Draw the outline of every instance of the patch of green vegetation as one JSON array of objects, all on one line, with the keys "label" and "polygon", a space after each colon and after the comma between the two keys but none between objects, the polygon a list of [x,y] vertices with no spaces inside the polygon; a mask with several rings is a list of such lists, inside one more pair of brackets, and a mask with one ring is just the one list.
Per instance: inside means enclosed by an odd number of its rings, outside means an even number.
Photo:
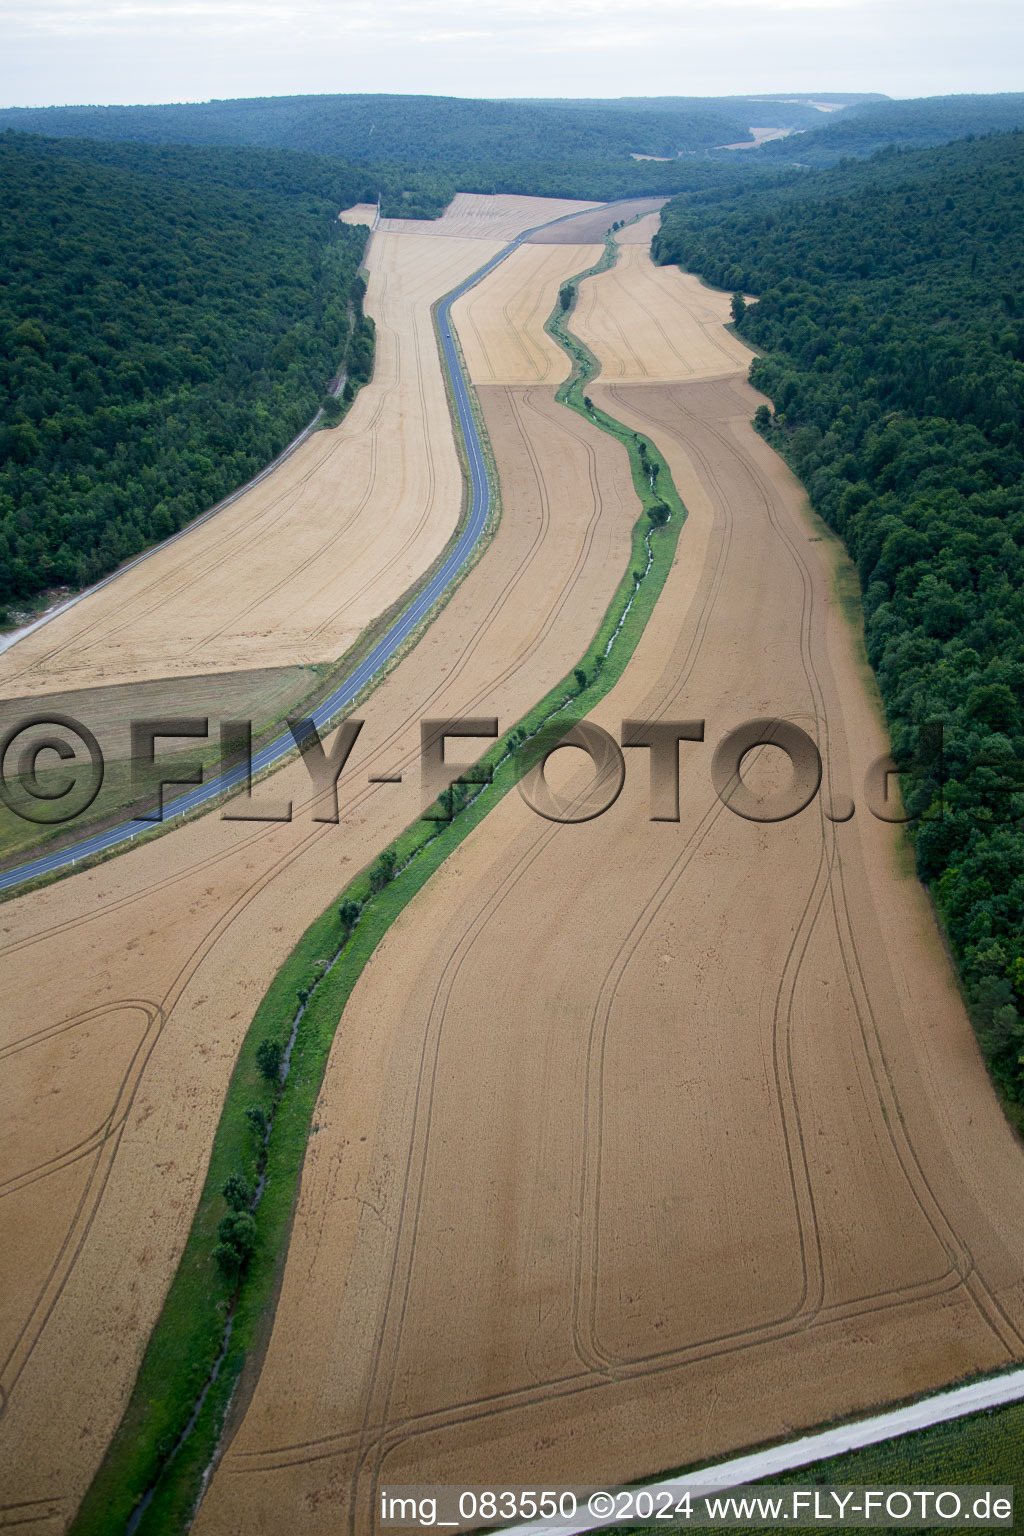
[{"label": "patch of green vegetation", "polygon": [[[104,763],[103,782],[97,797],[87,809],[71,823],[46,824],[23,818],[5,805],[0,806],[0,860],[29,857],[50,851],[59,839],[66,840],[72,827],[75,841],[108,820],[128,818],[133,802],[133,778],[131,761],[109,760]],[[7,775],[6,789],[19,808],[35,812],[40,809],[39,800],[45,794],[57,796],[67,781],[65,769],[58,767],[53,769],[39,769],[31,779],[32,795],[24,787],[26,780],[18,774]],[[190,775],[200,760],[210,765],[217,757],[216,749],[206,746],[200,752],[198,743],[196,752],[161,754],[159,776],[171,782],[177,774]],[[46,803],[58,808],[62,802],[55,798]],[[176,791],[169,789],[164,797],[169,800]]]},{"label": "patch of green vegetation", "polygon": [[[95,735],[103,756],[103,782],[93,803],[69,822],[44,824],[24,819],[6,804],[0,804],[0,862],[26,857],[80,840],[86,833],[127,818],[134,806],[136,815],[154,805],[156,782],[194,773],[198,763],[206,776],[220,763],[219,721],[248,718],[253,724],[253,740],[257,744],[284,726],[285,718],[307,712],[306,699],[322,691],[319,667],[304,665],[234,673],[222,673],[73,690],[46,696],[47,711],[68,715]],[[193,739],[187,747],[173,751],[168,737],[159,740],[156,765],[143,773],[142,792],[136,799],[131,760],[130,720],[159,718],[195,716],[209,720],[210,737]],[[64,801],[56,795],[67,783],[64,766],[48,767],[42,758],[33,777],[33,787],[55,795],[49,805],[58,810]],[[35,712],[33,700],[0,700],[0,738]],[[21,774],[7,773],[7,792],[21,810],[36,813],[45,807],[25,790]],[[165,800],[181,792],[169,787]],[[30,739],[19,734],[19,749]]]},{"label": "patch of green vegetation", "polygon": [[[832,1483],[940,1487],[944,1485],[1024,1485],[1024,1404],[1016,1403],[965,1418],[955,1420],[837,1457],[828,1458],[802,1469],[770,1479],[779,1485]],[[865,1527],[850,1527],[859,1534]]]},{"label": "patch of green vegetation", "polygon": [[[71,1536],[103,1536],[123,1527],[156,1481],[155,1491],[136,1527],[139,1536],[165,1536],[187,1529],[246,1357],[269,1335],[276,1289],[286,1258],[289,1229],[314,1108],[334,1036],[355,982],[391,924],[436,870],[534,763],[543,748],[535,740],[542,727],[556,719],[568,726],[584,717],[621,676],[653,611],[672,564],[685,511],[658,451],[609,417],[597,415],[628,450],[637,493],[647,513],[658,500],[671,505],[672,519],[660,527],[643,515],[633,529],[630,561],[588,651],[577,667],[487,752],[473,771],[491,770],[491,782],[459,781],[436,808],[448,820],[418,819],[339,895],[303,936],[267,991],[241,1047],[215,1136],[207,1176],[183,1256],[146,1351],[128,1409],[71,1528]],[[223,1191],[232,1174],[252,1185],[261,1171],[267,1183],[255,1211],[256,1246],[237,1283],[215,1259],[228,1206]],[[289,1074],[278,1090],[260,1069],[260,1053],[267,1039],[284,1040],[292,1029],[300,1007]],[[573,352],[574,372],[565,396],[571,407],[594,421],[583,402],[582,387],[596,365],[585,348]],[[272,1124],[262,1164],[258,1129],[261,1115]],[[600,269],[614,260],[615,244],[609,241]],[[168,1462],[195,1411],[195,1425]],[[658,494],[651,491],[650,466],[657,465]],[[230,1336],[224,1346],[225,1324],[231,1316]],[[209,1380],[223,1349],[215,1380]],[[196,1413],[197,1398],[210,1385]]]}]

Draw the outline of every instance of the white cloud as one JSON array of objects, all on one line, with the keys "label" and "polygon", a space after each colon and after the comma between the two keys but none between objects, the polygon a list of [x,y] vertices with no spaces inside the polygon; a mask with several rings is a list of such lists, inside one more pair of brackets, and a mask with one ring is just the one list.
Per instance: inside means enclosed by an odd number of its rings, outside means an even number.
[{"label": "white cloud", "polygon": [[155,0],[3,0],[6,48],[0,67],[0,101],[33,105],[67,101],[153,101],[320,91],[404,91],[469,95],[628,95],[762,93],[769,91],[881,90],[900,95],[1020,88],[1024,10],[1008,0],[851,0],[559,0],[437,0]]}]

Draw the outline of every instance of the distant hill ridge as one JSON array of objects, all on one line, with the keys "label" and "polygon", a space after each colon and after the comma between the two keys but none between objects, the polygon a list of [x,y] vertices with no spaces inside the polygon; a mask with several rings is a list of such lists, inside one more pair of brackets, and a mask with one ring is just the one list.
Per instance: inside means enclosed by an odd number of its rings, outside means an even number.
[{"label": "distant hill ridge", "polygon": [[[818,92],[810,95],[781,92],[747,96],[488,100],[419,95],[345,94],[249,98],[144,106],[66,106],[0,109],[0,129],[64,138],[281,149],[328,156],[363,165],[396,165],[458,177],[468,169],[485,170],[492,179],[531,167],[597,166],[619,170],[632,155],[662,159],[715,157],[721,146],[752,144],[751,127],[786,129],[789,135],[745,156],[771,167],[782,161],[814,165],[868,155],[892,142],[907,147],[927,147],[969,135],[1008,131],[1024,124],[1024,93],[946,96],[896,101],[878,94]],[[672,189],[648,170],[644,187],[630,183],[611,195]],[[528,190],[517,183],[492,189],[554,191],[546,182]]]},{"label": "distant hill ridge", "polygon": [[851,105],[841,113],[786,141],[778,140],[757,152],[769,160],[788,160],[810,165],[828,165],[844,157],[863,158],[893,143],[905,147],[926,148],[971,135],[1007,132],[1024,125],[1024,93],[1006,93],[991,95],[954,95],[908,100],[868,100]]},{"label": "distant hill ridge", "polygon": [[0,109],[0,128],[50,136],[272,147],[333,155],[355,162],[461,166],[468,159],[484,162],[550,162],[587,159],[623,159],[631,153],[674,156],[678,151],[708,148],[747,137],[746,113],[717,110],[713,101],[652,108],[595,102],[576,104],[478,100],[427,96],[319,95],[258,98],[147,106],[77,106]]}]

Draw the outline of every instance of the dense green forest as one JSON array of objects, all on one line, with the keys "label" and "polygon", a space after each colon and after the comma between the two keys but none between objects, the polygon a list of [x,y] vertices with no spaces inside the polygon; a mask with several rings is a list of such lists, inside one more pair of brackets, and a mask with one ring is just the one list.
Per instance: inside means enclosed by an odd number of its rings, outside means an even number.
[{"label": "dense green forest", "polygon": [[[257,98],[155,106],[89,106],[0,109],[0,128],[50,136],[289,149],[382,168],[384,201],[390,203],[403,179],[414,201],[424,172],[443,172],[455,190],[477,190],[464,180],[481,171],[507,191],[522,190],[524,176],[540,167],[551,168],[583,196],[631,195],[643,190],[677,190],[667,169],[630,161],[631,154],[676,157],[750,139],[749,124],[797,129],[797,137],[764,146],[753,158],[818,165],[834,163],[845,156],[865,156],[891,143],[906,146],[938,145],[967,135],[1006,131],[1024,125],[1024,94],[964,95],[905,100],[824,92],[811,97],[683,97],[501,101],[422,96],[334,95]],[[589,169],[607,175],[618,171],[622,191],[577,190]],[[842,109],[826,114],[810,101]],[[431,209],[436,198],[418,199]]]},{"label": "dense green forest", "polygon": [[468,162],[492,165],[627,159],[631,153],[673,156],[682,150],[703,149],[748,138],[746,117],[716,110],[712,101],[650,111],[640,103],[623,110],[598,101],[573,105],[421,96],[357,95],[315,95],[210,101],[205,103],[146,106],[14,108],[0,110],[0,127],[44,135],[275,147],[337,156],[350,162],[461,167]]},{"label": "dense green forest", "polygon": [[[919,872],[932,891],[952,944],[990,1068],[1009,1101],[1024,1105],[1024,373],[1024,133],[1019,131],[928,151],[888,151],[870,161],[804,175],[786,187],[757,187],[732,198],[681,199],[666,208],[656,258],[697,271],[716,285],[760,295],[755,305],[734,301],[740,333],[762,352],[751,379],[776,405],[759,409],[758,425],[801,474],[815,507],[845,540],[862,578],[869,657],[877,673],[903,778]],[[943,768],[921,758],[922,728],[940,720],[944,727]]]},{"label": "dense green forest", "polygon": [[[304,162],[311,187],[323,185],[328,156],[342,159],[362,190],[346,201],[380,200],[384,215],[436,219],[458,191],[610,200],[641,195],[668,195],[755,174],[752,166],[722,168],[703,154],[710,146],[749,138],[743,113],[736,118],[713,110],[713,102],[684,103],[680,108],[626,109],[600,102],[552,105],[403,96],[311,96],[228,101],[173,106],[0,109],[0,130],[46,135],[71,143],[83,143],[82,135],[98,142],[89,154],[98,158],[100,142],[115,146],[135,142],[200,145],[207,157],[205,176],[216,177],[220,144],[292,151]],[[669,156],[669,161],[632,159],[632,153]]]},{"label": "dense green forest", "polygon": [[722,163],[710,157],[689,157],[665,163],[654,161],[580,161],[546,164],[490,164],[473,162],[457,170],[386,167],[375,167],[372,174],[381,176],[381,211],[388,216],[435,218],[441,214],[456,192],[502,193],[608,201],[641,196],[667,196],[712,188],[732,189],[760,177],[775,181],[788,172],[776,164],[763,164],[751,152]]},{"label": "dense green forest", "polygon": [[939,145],[961,137],[1009,131],[1024,125],[1024,92],[986,95],[958,95],[908,100],[859,102],[795,137],[766,144],[757,154],[771,160],[794,160],[813,166],[832,164],[847,156],[865,157],[886,146],[919,147]]},{"label": "dense green forest", "polygon": [[799,97],[775,95],[708,97],[667,97],[598,99],[594,98],[559,98],[543,104],[574,108],[602,107],[606,110],[682,113],[711,112],[733,120],[762,127],[783,127],[791,129],[816,129],[829,120],[830,110],[886,102],[889,98],[876,93],[846,94],[821,92]]},{"label": "dense green forest", "polygon": [[83,586],[183,525],[261,469],[311,420],[332,376],[343,370],[357,383],[372,369],[372,325],[362,314],[361,258],[367,231],[337,223],[336,210],[367,192],[361,174],[335,163],[271,152],[191,150],[51,141],[0,133],[0,610],[58,584]]},{"label": "dense green forest", "polygon": [[[426,96],[334,95],[259,98],[134,107],[92,106],[0,109],[0,129],[81,141],[82,136],[109,143],[189,144],[207,148],[209,175],[216,175],[217,145],[300,153],[313,180],[324,175],[313,166],[334,157],[363,170],[365,198],[380,201],[384,215],[436,218],[456,192],[500,192],[607,200],[643,195],[669,195],[782,175],[792,164],[830,165],[847,156],[866,156],[885,144],[927,145],[1024,125],[1024,95],[957,96],[895,102],[876,95],[842,95],[822,91],[813,97],[757,96],[488,101]],[[796,135],[741,154],[715,147],[750,140],[751,124],[797,129]],[[842,109],[826,114],[810,101]],[[668,159],[632,159],[635,154]]]}]

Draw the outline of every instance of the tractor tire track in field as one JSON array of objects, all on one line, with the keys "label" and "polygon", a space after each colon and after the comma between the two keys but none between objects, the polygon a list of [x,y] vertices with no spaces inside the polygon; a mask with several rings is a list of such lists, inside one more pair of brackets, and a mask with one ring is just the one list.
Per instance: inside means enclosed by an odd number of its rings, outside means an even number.
[{"label": "tractor tire track in field", "polygon": [[[116,1105],[88,1145],[81,1148],[79,1162],[90,1155],[97,1137],[100,1143],[72,1224],[21,1333],[16,1359],[10,1359],[6,1385],[13,1386],[67,1286],[105,1194],[138,1086],[166,1024],[171,1020],[178,1003],[217,943],[271,883],[332,832],[328,826],[315,826],[294,845],[284,850],[194,942],[159,1001],[146,1002],[155,1023],[138,1049]],[[522,666],[538,660],[592,557],[596,529],[610,514],[602,493],[591,433],[583,426],[571,434],[593,496],[589,517],[569,546],[570,564],[534,624],[514,627],[515,644],[501,652],[497,670],[488,662],[486,683],[470,682],[470,698],[458,707],[472,710],[489,691],[514,677]],[[399,746],[403,735],[463,675],[473,678],[473,662],[490,626],[523,588],[551,533],[550,507],[546,499],[526,559],[502,571],[502,578],[482,615],[476,614],[466,644],[458,647],[456,664],[436,679],[423,697],[408,701],[406,711],[391,716],[380,753]],[[274,826],[260,826],[228,850],[213,853],[152,883],[147,893],[154,898],[211,873],[242,850],[258,865],[260,848],[275,834]],[[102,913],[91,911],[51,923],[40,931],[14,940],[5,947],[9,958],[86,927],[98,917],[128,911],[138,903],[136,894],[104,899]],[[535,404],[526,390],[517,398],[508,391],[494,390],[495,399],[502,397],[528,462],[532,462],[535,484],[539,473],[523,414],[534,418],[549,432],[554,407],[545,400]],[[343,820],[356,816],[379,791],[379,785],[350,790],[343,779],[340,810]],[[30,1033],[11,1046],[32,1044],[34,1036],[47,1037],[92,1015],[87,1013],[54,1027]],[[402,768],[418,762],[418,749],[402,748]],[[296,812],[310,808],[313,796],[295,797]],[[567,554],[552,553],[555,571],[562,569]]]},{"label": "tractor tire track in field", "polygon": [[[419,1233],[446,1011],[472,949],[502,921],[502,906],[563,828],[541,830],[455,945],[438,981],[427,1013],[382,1331],[369,1384],[362,1430],[244,1455],[244,1465],[268,1471],[352,1450],[357,1453],[350,1500],[350,1529],[361,1527],[363,1513],[373,1509],[386,1458],[414,1435],[434,1434],[440,1427],[477,1422],[514,1409],[699,1362],[842,1319],[865,1317],[964,1288],[1007,1360],[1021,1357],[1023,1333],[977,1271],[969,1245],[954,1228],[931,1188],[906,1124],[875,1018],[849,903],[835,822],[818,801],[819,858],[778,982],[773,1013],[772,1042],[776,1089],[798,1230],[803,1284],[791,1307],[753,1328],[734,1330],[682,1347],[620,1358],[598,1340],[595,1315],[600,1266],[599,1237],[605,1045],[611,1014],[632,957],[724,808],[716,799],[624,940],[606,973],[591,1023],[582,1118],[582,1160],[573,1315],[579,1375],[550,1378],[530,1390],[488,1394],[395,1423],[392,1408]],[[825,1306],[822,1246],[793,1059],[794,1002],[811,936],[821,924],[832,927],[895,1161],[932,1234],[943,1261],[932,1275]],[[834,765],[825,695],[817,657],[821,638],[815,631],[814,586],[807,563],[790,529],[780,520],[768,487],[752,465],[747,464],[751,499],[793,563],[801,589],[798,653],[829,775]],[[685,445],[726,522],[714,575],[673,688],[643,706],[640,717],[656,721],[677,706],[712,616],[733,527],[728,503],[709,460],[690,436]],[[665,420],[652,416],[646,424],[650,438],[664,449]],[[723,433],[705,421],[702,427],[724,453],[731,448]],[[691,416],[680,399],[672,399],[682,418]]]},{"label": "tractor tire track in field", "polygon": [[[147,1034],[144,1051],[119,1095],[117,1108],[104,1123],[101,1149],[75,1217],[81,1228],[73,1245],[67,1237],[19,1339],[18,1357],[0,1368],[0,1393],[9,1394],[32,1350],[23,1343],[28,1334],[37,1339],[60,1297],[103,1196],[120,1137],[148,1060],[184,991],[218,941],[265,887],[304,855],[312,845],[332,833],[330,826],[316,826],[272,865],[211,926],[195,946],[159,1003],[145,1004],[154,1011],[154,1029]],[[526,457],[532,465],[541,517],[532,547],[481,617],[470,640],[449,673],[416,708],[394,725],[378,749],[384,759],[459,675],[471,669],[476,651],[498,614],[526,583],[531,565],[542,555],[552,516],[542,474],[521,410],[534,410],[527,392],[521,408],[511,390],[504,392]],[[597,523],[605,512],[593,449],[582,431],[570,433],[586,451],[594,504],[575,562],[536,631],[506,663],[492,683],[471,693],[465,707],[470,713],[542,648],[587,564]],[[354,818],[367,800],[383,791],[383,785],[362,787],[343,800],[339,784],[339,815],[342,822]],[[236,848],[192,866],[151,887],[154,893],[180,883],[238,853]],[[70,932],[94,919],[87,915],[39,932],[6,952],[50,940],[55,933]],[[419,764],[418,749],[397,758],[396,770],[403,773]],[[242,846],[256,846],[275,834],[272,824],[248,836]],[[296,819],[301,819],[315,801],[313,796],[294,805]],[[59,1027],[70,1028],[106,1010],[93,1009]],[[134,897],[104,907],[105,912],[133,906]],[[32,1034],[13,1043],[10,1049],[33,1042]],[[0,1184],[0,1200],[8,1189]]]},{"label": "tractor tire track in field", "polygon": [[[428,990],[402,1017],[415,1061],[388,1171],[394,1185],[379,1272],[380,1290],[365,1367],[359,1356],[359,1408],[329,1433],[260,1440],[240,1436],[217,1475],[230,1487],[263,1490],[248,1508],[259,1510],[303,1487],[308,1498],[328,1497],[336,1516],[346,1489],[350,1532],[372,1528],[380,1482],[416,1481],[431,1451],[395,1453],[421,1439],[440,1449],[440,1432],[467,1426],[466,1448],[503,1445],[498,1417],[545,1405],[557,1412],[557,1405],[597,1393],[589,1423],[603,1399],[631,1383],[657,1379],[800,1335],[811,1337],[849,1322],[940,1303],[962,1290],[1001,1360],[1019,1357],[1024,1345],[1017,1321],[980,1272],[959,1218],[936,1199],[926,1153],[918,1152],[883,1042],[886,1025],[872,1005],[879,977],[862,955],[864,926],[851,907],[847,866],[837,828],[845,819],[837,774],[844,729],[825,655],[826,617],[821,610],[821,572],[812,574],[796,526],[753,454],[742,453],[716,417],[737,418],[728,385],[606,387],[613,411],[664,451],[674,436],[714,506],[714,533],[694,596],[656,686],[629,714],[652,721],[677,712],[714,620],[719,644],[730,619],[716,610],[734,547],[734,505],[748,510],[738,560],[754,526],[792,577],[793,659],[807,705],[787,704],[787,713],[811,717],[828,777],[812,817],[813,837],[790,933],[778,954],[767,1015],[774,1103],[783,1143],[799,1265],[794,1293],[753,1325],[711,1330],[661,1349],[625,1349],[600,1335],[597,1300],[606,1259],[601,1249],[607,1049],[616,1004],[631,992],[630,967],[724,817],[718,797],[688,806],[695,828],[612,953],[582,951],[583,974],[595,969],[596,998],[587,1023],[580,1100],[569,1112],[578,1120],[577,1154],[567,1159],[577,1184],[570,1306],[573,1362],[548,1375],[518,1386],[511,1347],[501,1359],[510,1383],[485,1392],[444,1394],[444,1375],[425,1406],[409,1399],[431,1353],[421,1331],[430,1326],[429,1297],[442,1221],[452,1260],[472,1242],[441,1195],[433,1206],[434,1179],[443,1185],[452,1125],[444,1123],[445,1053],[467,1047],[465,1035],[446,1042],[459,987],[464,1017],[478,996],[495,995],[499,966],[481,993],[466,979],[507,945],[516,910],[546,901],[530,880],[570,860],[550,855],[568,835],[562,826],[517,833],[509,854],[455,911],[436,965],[411,971]],[[871,1079],[881,1142],[930,1234],[932,1263],[921,1263],[909,1279],[828,1293],[814,1155],[799,1076],[800,998],[811,949],[825,942],[837,957]],[[273,1474],[333,1462],[305,1484],[273,1482]],[[442,916],[428,901],[415,920],[433,931]],[[498,1341],[467,1333],[467,1343],[499,1356]],[[731,465],[734,481],[724,484],[715,466]],[[474,1326],[467,1294],[467,1331]]]}]

